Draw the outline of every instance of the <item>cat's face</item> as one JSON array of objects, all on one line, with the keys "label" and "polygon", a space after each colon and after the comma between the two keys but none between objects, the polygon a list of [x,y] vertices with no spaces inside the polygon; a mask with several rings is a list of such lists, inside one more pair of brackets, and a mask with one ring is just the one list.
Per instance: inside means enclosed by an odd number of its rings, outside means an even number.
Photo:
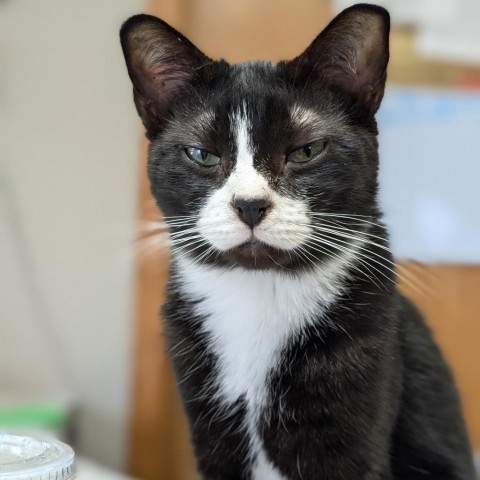
[{"label": "cat's face", "polygon": [[362,219],[376,217],[376,178],[378,162],[374,114],[382,97],[388,56],[388,18],[383,10],[364,6],[347,10],[326,28],[305,52],[294,60],[276,65],[260,62],[235,65],[211,61],[180,35],[161,21],[147,16],[134,17],[122,28],[122,43],[134,86],[136,104],[151,140],[148,169],[153,194],[171,226],[177,255],[187,255],[202,262],[249,268],[294,269],[334,257],[360,239],[355,233],[368,231],[368,222]]}]

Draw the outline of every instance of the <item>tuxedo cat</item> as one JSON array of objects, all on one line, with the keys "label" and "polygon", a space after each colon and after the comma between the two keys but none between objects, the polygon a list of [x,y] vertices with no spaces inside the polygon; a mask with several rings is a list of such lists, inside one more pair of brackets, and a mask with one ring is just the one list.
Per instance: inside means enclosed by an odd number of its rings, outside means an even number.
[{"label": "tuxedo cat", "polygon": [[389,52],[389,15],[383,8],[359,4],[339,14],[300,56],[290,61],[230,64],[208,58],[182,35],[158,18],[138,14],[122,25],[121,41],[134,92],[135,103],[150,141],[148,171],[153,194],[171,230],[173,257],[164,315],[168,344],[189,423],[199,471],[205,480],[376,480],[399,479],[472,480],[474,475],[469,444],[451,374],[418,311],[397,291],[388,238],[377,204],[377,127],[374,117],[383,96]]}]

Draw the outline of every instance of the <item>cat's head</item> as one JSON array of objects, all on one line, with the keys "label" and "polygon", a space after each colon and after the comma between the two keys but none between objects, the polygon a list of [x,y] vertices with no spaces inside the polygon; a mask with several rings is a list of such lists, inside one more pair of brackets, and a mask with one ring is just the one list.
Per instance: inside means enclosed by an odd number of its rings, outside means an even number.
[{"label": "cat's head", "polygon": [[375,115],[383,96],[388,58],[389,15],[383,8],[358,4],[338,15],[300,56],[280,63],[252,62],[234,65],[209,59],[182,35],[161,20],[145,15],[134,16],[121,27],[121,42],[134,88],[134,100],[150,141],[148,171],[153,195],[171,227],[174,244],[179,255],[187,255],[202,262],[261,269],[272,268],[293,269],[323,261],[357,244],[377,217],[376,195],[378,162]]}]

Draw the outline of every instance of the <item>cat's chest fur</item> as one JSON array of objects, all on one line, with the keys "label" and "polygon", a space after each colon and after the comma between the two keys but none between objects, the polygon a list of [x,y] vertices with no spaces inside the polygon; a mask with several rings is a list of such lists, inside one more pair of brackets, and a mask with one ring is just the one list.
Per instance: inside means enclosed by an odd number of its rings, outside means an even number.
[{"label": "cat's chest fur", "polygon": [[270,374],[282,366],[282,353],[297,340],[307,326],[325,321],[325,313],[342,291],[352,253],[348,253],[322,265],[300,273],[264,271],[252,271],[241,269],[223,269],[197,264],[184,258],[177,260],[177,276],[182,294],[195,303],[195,315],[201,320],[201,329],[207,338],[208,348],[216,357],[215,377],[221,402],[232,405],[241,398],[246,404],[245,430],[247,434],[251,461],[251,479],[256,480],[285,480],[267,457],[259,432],[260,416],[268,406]]},{"label": "cat's chest fur", "polygon": [[217,380],[223,400],[233,403],[243,396],[249,405],[260,407],[266,399],[268,374],[280,364],[283,349],[300,335],[305,326],[321,321],[322,315],[341,290],[341,280],[345,270],[343,262],[336,261],[300,274],[295,274],[267,271],[251,271],[240,269],[223,269],[199,265],[184,259],[179,259],[178,270],[183,294],[196,302],[196,313],[202,320],[202,329],[207,335],[209,347],[218,359]]}]

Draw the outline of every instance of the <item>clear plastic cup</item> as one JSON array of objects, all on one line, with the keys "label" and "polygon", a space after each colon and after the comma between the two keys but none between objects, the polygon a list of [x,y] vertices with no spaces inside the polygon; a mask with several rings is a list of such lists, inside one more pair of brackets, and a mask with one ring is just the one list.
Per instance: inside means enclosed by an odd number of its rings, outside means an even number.
[{"label": "clear plastic cup", "polygon": [[0,479],[11,480],[70,480],[75,478],[74,469],[74,452],[69,446],[57,440],[39,436],[24,436],[0,431]]}]

